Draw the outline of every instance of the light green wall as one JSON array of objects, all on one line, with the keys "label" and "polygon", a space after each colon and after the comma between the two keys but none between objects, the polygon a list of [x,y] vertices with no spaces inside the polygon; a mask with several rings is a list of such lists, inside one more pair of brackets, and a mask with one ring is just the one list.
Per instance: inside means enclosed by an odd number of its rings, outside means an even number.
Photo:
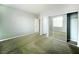
[{"label": "light green wall", "polygon": [[9,38],[17,36],[26,34],[27,35],[33,33],[34,33],[34,23],[35,15],[30,14],[20,10],[13,8],[8,7],[1,5],[0,6],[0,40]]},{"label": "light green wall", "polygon": [[4,27],[5,23],[4,25],[5,18],[6,20],[7,18],[8,13],[12,10],[8,10],[10,9],[1,5],[0,6],[0,38],[2,39],[6,37],[9,37],[11,34],[7,32],[5,28],[4,29],[5,25]]}]

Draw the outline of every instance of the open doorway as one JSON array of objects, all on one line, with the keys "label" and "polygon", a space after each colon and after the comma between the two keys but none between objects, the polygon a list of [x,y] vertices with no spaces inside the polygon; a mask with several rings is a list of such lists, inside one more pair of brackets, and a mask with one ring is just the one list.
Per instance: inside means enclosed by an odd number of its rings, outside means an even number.
[{"label": "open doorway", "polygon": [[40,30],[40,22],[39,18],[36,18],[34,23],[35,25],[35,32],[37,33],[38,32],[39,34]]},{"label": "open doorway", "polygon": [[68,13],[67,16],[67,42],[69,42],[69,43],[77,45],[78,33],[78,12],[74,12],[72,13]]}]

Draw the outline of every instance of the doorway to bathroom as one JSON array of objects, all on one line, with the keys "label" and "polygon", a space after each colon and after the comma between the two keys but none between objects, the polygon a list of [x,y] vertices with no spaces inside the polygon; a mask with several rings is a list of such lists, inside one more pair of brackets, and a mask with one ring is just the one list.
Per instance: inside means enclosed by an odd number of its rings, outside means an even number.
[{"label": "doorway to bathroom", "polygon": [[69,43],[77,45],[78,35],[78,12],[74,12],[72,13],[68,13],[67,16],[67,42],[69,42]]}]

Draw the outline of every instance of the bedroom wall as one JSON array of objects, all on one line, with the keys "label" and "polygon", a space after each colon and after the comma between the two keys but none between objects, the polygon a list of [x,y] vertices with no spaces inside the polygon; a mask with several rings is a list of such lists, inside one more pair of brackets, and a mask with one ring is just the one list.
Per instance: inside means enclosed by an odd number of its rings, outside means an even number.
[{"label": "bedroom wall", "polygon": [[35,15],[28,13],[25,12],[17,9],[4,6],[0,5],[0,40],[9,38],[22,35],[26,35],[31,34],[35,32],[35,24],[34,26],[35,22],[34,24],[35,20],[36,15]]}]

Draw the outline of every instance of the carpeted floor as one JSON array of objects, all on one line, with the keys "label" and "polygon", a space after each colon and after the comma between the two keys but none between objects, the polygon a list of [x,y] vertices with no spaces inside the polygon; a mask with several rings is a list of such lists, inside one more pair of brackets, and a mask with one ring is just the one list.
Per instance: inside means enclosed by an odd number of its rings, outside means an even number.
[{"label": "carpeted floor", "polygon": [[[53,32],[53,36],[56,40],[57,39],[67,42],[67,33],[65,32]],[[52,34],[51,33],[51,35],[52,35]]]},{"label": "carpeted floor", "polygon": [[[33,34],[27,36],[24,36],[12,39],[6,41],[0,42],[0,53],[3,54],[66,54],[79,53],[79,48],[75,46],[71,45],[64,41],[59,40],[57,36],[57,38],[52,36],[52,35],[49,37],[44,36],[46,35],[40,35],[37,33]],[[64,37],[63,38],[64,40]]]}]

